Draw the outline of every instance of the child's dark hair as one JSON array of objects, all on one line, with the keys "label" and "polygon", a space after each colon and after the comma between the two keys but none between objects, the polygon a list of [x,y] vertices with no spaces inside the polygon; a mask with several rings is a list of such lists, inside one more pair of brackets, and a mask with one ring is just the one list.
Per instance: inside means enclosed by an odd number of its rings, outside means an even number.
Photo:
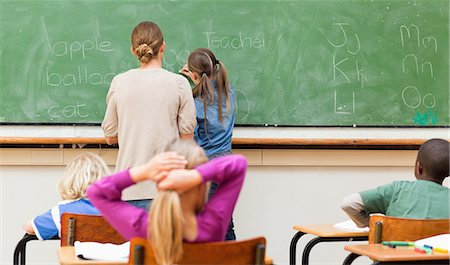
[{"label": "child's dark hair", "polygon": [[425,171],[427,176],[441,183],[444,179],[450,175],[450,154],[450,144],[447,140],[440,139],[434,138],[436,139],[431,139],[422,144],[419,150],[417,158],[418,162],[421,164]]},{"label": "child's dark hair", "polygon": [[162,32],[157,24],[153,22],[145,21],[139,24],[133,29],[131,37],[132,48],[136,53],[140,62],[143,63],[148,63],[152,59],[157,56],[163,42],[164,41]]},{"label": "child's dark hair", "polygon": [[214,80],[216,81],[218,100],[218,117],[220,122],[223,122],[222,108],[223,96],[225,96],[226,109],[226,113],[228,113],[230,107],[229,96],[228,98],[229,90],[228,75],[224,64],[217,59],[212,51],[206,48],[198,48],[189,55],[188,62],[188,66],[189,70],[200,75],[200,83],[194,88],[193,93],[194,97],[199,96],[203,99],[204,104],[205,122],[206,125],[206,110],[207,104],[210,104],[214,102],[214,89],[210,80]]}]

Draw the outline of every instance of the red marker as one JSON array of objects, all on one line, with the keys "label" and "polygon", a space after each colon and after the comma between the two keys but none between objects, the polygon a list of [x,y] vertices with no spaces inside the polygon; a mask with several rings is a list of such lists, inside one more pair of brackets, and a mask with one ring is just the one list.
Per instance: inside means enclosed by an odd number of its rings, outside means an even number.
[{"label": "red marker", "polygon": [[424,249],[416,247],[413,249],[417,252],[425,254],[427,253]]}]

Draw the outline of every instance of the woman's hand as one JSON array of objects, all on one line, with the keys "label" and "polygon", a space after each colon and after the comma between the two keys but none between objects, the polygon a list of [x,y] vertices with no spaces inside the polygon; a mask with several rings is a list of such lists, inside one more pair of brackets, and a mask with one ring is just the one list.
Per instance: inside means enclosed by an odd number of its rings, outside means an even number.
[{"label": "woman's hand", "polygon": [[202,177],[199,172],[195,169],[190,170],[182,169],[176,169],[167,173],[165,177],[159,181],[157,187],[161,190],[173,190],[179,193],[182,193],[202,183]]},{"label": "woman's hand", "polygon": [[140,166],[134,167],[130,169],[130,174],[132,179],[135,183],[140,182],[146,180],[151,180],[155,182],[158,182],[165,178],[170,171],[177,169],[181,169],[186,168],[187,162],[184,156],[179,155],[175,152],[167,152],[156,155],[152,158],[145,164]]}]

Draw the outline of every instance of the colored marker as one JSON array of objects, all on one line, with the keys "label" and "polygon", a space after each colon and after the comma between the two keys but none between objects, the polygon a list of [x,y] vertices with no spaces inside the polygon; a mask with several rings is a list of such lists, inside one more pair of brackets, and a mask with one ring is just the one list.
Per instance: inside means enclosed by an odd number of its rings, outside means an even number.
[{"label": "colored marker", "polygon": [[403,241],[386,241],[382,242],[383,245],[387,245],[404,246],[414,246],[414,243],[413,242]]},{"label": "colored marker", "polygon": [[[420,253],[424,253],[431,254],[432,250],[429,248],[418,246],[417,245],[414,249],[414,250],[419,249],[421,249],[423,252]],[[421,251],[417,251],[419,252]]]},{"label": "colored marker", "polygon": [[440,248],[434,247],[433,250],[435,252],[444,253],[448,253],[448,250]]},{"label": "colored marker", "polygon": [[414,250],[414,251],[425,254],[427,253],[425,250],[419,247],[415,247]]}]

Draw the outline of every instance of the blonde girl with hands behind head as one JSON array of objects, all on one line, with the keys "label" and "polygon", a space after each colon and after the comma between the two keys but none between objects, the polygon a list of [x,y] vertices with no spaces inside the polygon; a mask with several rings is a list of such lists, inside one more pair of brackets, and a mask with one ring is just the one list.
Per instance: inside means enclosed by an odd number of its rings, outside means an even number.
[{"label": "blonde girl with hands behind head", "polygon": [[99,212],[91,203],[85,195],[89,185],[100,179],[104,176],[110,173],[108,168],[103,159],[99,156],[95,154],[86,152],[79,155],[72,160],[65,168],[64,176],[60,181],[58,185],[58,190],[60,195],[63,200],[54,207],[43,214],[37,216],[23,226],[25,230],[28,234],[35,234],[39,240],[46,240],[60,235],[60,217],[65,212],[84,214],[99,214]]},{"label": "blonde girl with hands behind head", "polygon": [[[136,237],[147,237],[152,243],[158,264],[174,264],[182,257],[182,242],[202,242],[223,241],[231,218],[232,213],[242,186],[247,166],[246,159],[240,155],[227,155],[208,162],[203,150],[192,141],[176,140],[170,144],[164,149],[165,153],[158,154],[145,164],[115,174],[99,181],[89,188],[88,193],[94,205],[101,211],[104,216],[124,238],[129,239]],[[159,191],[148,213],[142,209],[120,200],[120,192],[132,184],[146,180],[150,180],[156,183]],[[210,182],[215,182],[219,185],[214,197],[207,199],[208,187]]]}]

